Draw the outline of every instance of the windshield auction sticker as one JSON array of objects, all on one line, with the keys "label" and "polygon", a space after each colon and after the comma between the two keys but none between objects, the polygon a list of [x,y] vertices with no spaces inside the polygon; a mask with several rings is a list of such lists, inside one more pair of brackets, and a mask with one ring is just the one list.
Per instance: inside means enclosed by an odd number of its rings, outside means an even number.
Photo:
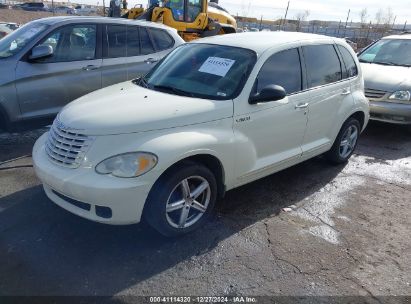
[{"label": "windshield auction sticker", "polygon": [[200,72],[211,74],[223,77],[225,77],[235,62],[235,60],[217,57],[209,57],[200,68],[199,71]]}]

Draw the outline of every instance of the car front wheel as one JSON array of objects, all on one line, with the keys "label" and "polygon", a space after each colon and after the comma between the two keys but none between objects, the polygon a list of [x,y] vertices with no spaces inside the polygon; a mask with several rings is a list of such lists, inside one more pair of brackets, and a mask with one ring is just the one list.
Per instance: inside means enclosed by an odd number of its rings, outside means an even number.
[{"label": "car front wheel", "polygon": [[147,222],[160,233],[166,236],[171,237],[179,236],[188,233],[197,229],[203,225],[213,210],[217,197],[217,183],[214,175],[207,167],[194,163],[188,162],[174,168],[159,179],[153,187],[149,195],[144,213],[144,217]]}]

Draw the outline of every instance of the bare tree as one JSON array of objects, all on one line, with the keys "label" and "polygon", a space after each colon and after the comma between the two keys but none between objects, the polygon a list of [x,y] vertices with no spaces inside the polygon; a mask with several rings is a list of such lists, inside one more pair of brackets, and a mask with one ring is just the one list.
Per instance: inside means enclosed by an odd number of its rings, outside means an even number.
[{"label": "bare tree", "polygon": [[361,27],[365,28],[364,27],[366,26],[369,15],[368,14],[368,10],[369,9],[365,8],[361,10],[359,14],[361,22]]},{"label": "bare tree", "polygon": [[394,15],[393,11],[391,7],[389,7],[385,10],[384,10],[380,8],[377,12],[375,18],[375,20],[376,26],[379,32],[383,33],[387,31],[391,28],[391,23],[392,23],[394,19]]},{"label": "bare tree", "polygon": [[391,7],[388,7],[385,13],[383,21],[384,23],[384,29],[387,30],[391,28],[391,23],[392,23],[394,19],[394,15],[393,11]]},{"label": "bare tree", "polygon": [[381,25],[384,17],[384,12],[382,8],[380,8],[377,12],[375,16],[375,23],[377,26]]},{"label": "bare tree", "polygon": [[310,11],[306,10],[303,12],[301,12],[296,15],[295,18],[297,22],[296,25],[296,31],[300,31],[301,27],[301,23],[307,20],[308,16],[310,15]]}]

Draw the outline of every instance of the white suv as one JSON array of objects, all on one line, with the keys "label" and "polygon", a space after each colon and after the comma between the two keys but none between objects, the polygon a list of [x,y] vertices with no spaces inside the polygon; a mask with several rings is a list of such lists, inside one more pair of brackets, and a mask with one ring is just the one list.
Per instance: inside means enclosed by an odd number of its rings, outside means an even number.
[{"label": "white suv", "polygon": [[353,153],[359,136],[369,121],[369,104],[363,93],[363,79],[359,64],[353,51],[344,41],[327,37],[300,33],[263,33],[236,34],[203,39],[179,47],[163,60],[145,77],[106,88],[87,95],[68,105],[61,111],[50,130],[36,142],[33,153],[35,169],[49,198],[60,206],[77,215],[94,221],[111,224],[137,224],[143,217],[163,235],[174,236],[189,232],[201,226],[211,212],[216,202],[225,192],[324,153],[326,157],[335,163],[345,163]]}]

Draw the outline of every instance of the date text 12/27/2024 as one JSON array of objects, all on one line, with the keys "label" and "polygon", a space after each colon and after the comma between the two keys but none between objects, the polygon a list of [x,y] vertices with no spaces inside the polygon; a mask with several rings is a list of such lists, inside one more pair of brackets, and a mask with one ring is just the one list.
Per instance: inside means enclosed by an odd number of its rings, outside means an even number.
[{"label": "date text 12/27/2024", "polygon": [[160,297],[150,297],[149,300],[150,303],[256,303],[258,302],[255,297],[237,296],[233,296],[229,297],[225,296],[220,297],[208,296],[200,297],[202,296],[194,297],[164,297],[158,296]]}]

